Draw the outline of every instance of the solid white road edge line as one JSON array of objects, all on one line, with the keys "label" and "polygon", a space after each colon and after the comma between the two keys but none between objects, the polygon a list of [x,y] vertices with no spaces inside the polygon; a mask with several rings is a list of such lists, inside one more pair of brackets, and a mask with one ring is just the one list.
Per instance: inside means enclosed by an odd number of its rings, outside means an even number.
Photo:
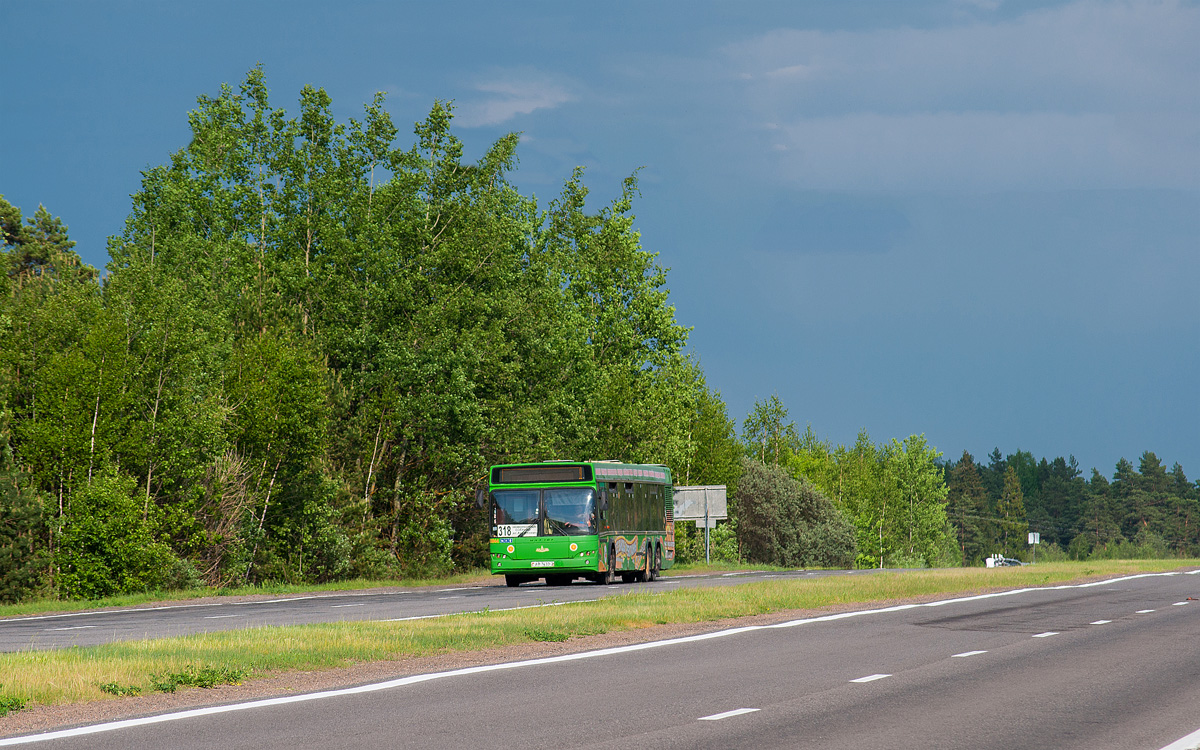
[{"label": "solid white road edge line", "polygon": [[[932,607],[1046,590],[1061,590],[1096,587],[1142,578],[1176,576],[1178,572],[1139,574],[1083,584],[1035,587],[922,603],[840,613],[799,619],[771,625],[751,625],[696,635],[577,653],[507,663],[479,666],[413,676],[355,687],[202,708],[29,735],[0,739],[0,747],[66,738],[204,716],[373,692],[445,678],[615,655],[679,644],[698,642],[761,630],[787,628],[813,623],[834,621],[854,617],[895,612],[921,607]],[[536,606],[556,606],[562,604],[583,602],[563,602]],[[1184,574],[1200,574],[1199,569]],[[425,619],[419,617],[391,620]]]},{"label": "solid white road edge line", "polygon": [[1194,732],[1164,747],[1160,750],[1196,750],[1200,745],[1200,728]]},{"label": "solid white road edge line", "polygon": [[700,721],[716,721],[734,716],[746,714],[759,711],[761,709],[755,708],[740,708],[721,713],[699,718]]}]

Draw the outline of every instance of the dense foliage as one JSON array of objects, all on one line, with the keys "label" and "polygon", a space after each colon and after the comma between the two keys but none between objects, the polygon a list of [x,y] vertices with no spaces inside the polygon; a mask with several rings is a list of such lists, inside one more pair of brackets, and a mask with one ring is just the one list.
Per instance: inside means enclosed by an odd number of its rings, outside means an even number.
[{"label": "dense foliage", "polygon": [[742,553],[747,561],[795,567],[849,568],[853,566],[856,556],[855,527],[845,515],[807,481],[794,479],[778,466],[767,465],[746,457],[740,482],[738,519]]},{"label": "dense foliage", "polygon": [[[490,463],[570,458],[666,463],[680,484],[728,484],[731,519],[711,532],[716,557],[793,565],[878,566],[971,563],[994,551],[1021,553],[1025,530],[1040,530],[1048,546],[1073,556],[1197,552],[1197,486],[1147,452],[1138,471],[1123,460],[1113,479],[1082,480],[1073,460],[1036,463],[1022,452],[978,468],[969,455],[947,465],[921,435],[874,445],[864,432],[852,447],[834,446],[797,430],[777,397],[756,404],[739,434],[720,395],[711,389],[668,300],[665,272],[634,230],[635,175],[608,205],[590,210],[581,170],[568,176],[558,197],[544,206],[509,183],[519,138],[505,135],[471,163],[451,129],[453,108],[439,101],[414,129],[415,144],[403,148],[380,96],[365,108],[361,121],[335,122],[326,92],[305,86],[294,114],[271,105],[261,70],[253,69],[239,89],[201,98],[189,118],[191,141],[164,164],[146,171],[121,234],[110,239],[106,276],[82,263],[63,223],[42,206],[29,218],[0,198],[0,602],[43,593],[78,598],[171,587],[434,573],[484,564],[486,537],[472,494]],[[683,559],[703,556],[703,534],[681,523],[678,544]]]},{"label": "dense foliage", "polygon": [[[378,96],[358,121],[334,122],[325,92],[306,86],[294,115],[270,105],[261,70],[254,69],[237,92],[227,87],[190,114],[191,143],[145,175],[122,234],[110,240],[108,272],[103,281],[74,254],[65,226],[41,207],[30,222],[1,200],[4,235],[2,397],[12,415],[9,437],[21,469],[0,465],[0,489],[33,502],[6,504],[7,547],[62,595],[81,597],[194,582],[316,581],[352,575],[433,572],[483,563],[482,520],[470,500],[489,463],[569,457],[665,462],[691,481],[735,484],[740,450],[722,399],[708,389],[698,364],[682,352],[688,336],[668,302],[664,271],[640,244],[631,212],[638,185],[631,176],[610,205],[590,212],[580,170],[547,207],[518,192],[505,177],[516,161],[517,135],[502,137],[476,163],[465,163],[448,104],[436,103],[408,148],[395,146],[396,130]],[[23,571],[9,584],[16,593],[29,588]]]}]

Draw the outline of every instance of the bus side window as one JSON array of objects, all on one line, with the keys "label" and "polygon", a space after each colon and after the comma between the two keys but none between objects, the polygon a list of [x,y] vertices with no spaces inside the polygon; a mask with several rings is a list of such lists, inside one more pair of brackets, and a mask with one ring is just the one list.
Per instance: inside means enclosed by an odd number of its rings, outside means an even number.
[{"label": "bus side window", "polygon": [[645,492],[646,488],[644,484],[638,483],[635,488],[635,495],[636,519],[635,528],[639,531],[645,530]]}]

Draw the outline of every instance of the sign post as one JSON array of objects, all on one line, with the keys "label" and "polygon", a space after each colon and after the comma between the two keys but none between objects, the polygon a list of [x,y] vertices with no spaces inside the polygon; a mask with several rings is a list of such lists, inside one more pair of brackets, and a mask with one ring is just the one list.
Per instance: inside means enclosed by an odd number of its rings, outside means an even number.
[{"label": "sign post", "polygon": [[1032,548],[1032,563],[1036,564],[1036,545],[1040,543],[1040,533],[1036,532],[1028,532],[1028,542]]},{"label": "sign post", "polygon": [[711,562],[709,528],[714,528],[717,520],[728,519],[726,485],[674,487],[674,509],[673,520],[691,520],[704,525],[706,563]]}]

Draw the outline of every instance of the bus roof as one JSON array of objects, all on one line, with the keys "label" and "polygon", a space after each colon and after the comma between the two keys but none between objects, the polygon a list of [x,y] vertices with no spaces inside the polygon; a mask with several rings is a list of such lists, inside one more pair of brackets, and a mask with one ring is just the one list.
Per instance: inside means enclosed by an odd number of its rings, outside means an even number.
[{"label": "bus roof", "polygon": [[[613,461],[547,461],[534,463],[496,465],[491,467],[490,475],[493,484],[536,482],[556,482],[601,481],[646,481],[666,484],[672,482],[669,468],[660,464],[631,464]],[[572,469],[585,469],[591,470],[572,476],[567,476]],[[529,472],[508,472],[512,469],[525,469]],[[517,474],[525,475],[525,479],[516,479]],[[545,472],[538,472],[538,468],[545,468]]]}]

